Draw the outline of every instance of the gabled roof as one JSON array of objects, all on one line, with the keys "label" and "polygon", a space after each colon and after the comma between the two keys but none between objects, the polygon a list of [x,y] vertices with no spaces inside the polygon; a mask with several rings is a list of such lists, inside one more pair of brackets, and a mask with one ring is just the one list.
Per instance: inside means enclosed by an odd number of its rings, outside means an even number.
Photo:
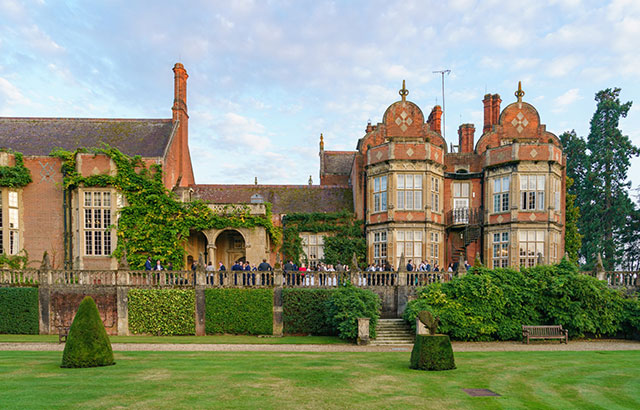
[{"label": "gabled roof", "polygon": [[355,151],[324,151],[324,174],[345,175],[350,175],[355,154]]},{"label": "gabled roof", "polygon": [[46,156],[55,148],[61,148],[72,151],[81,147],[90,148],[99,147],[104,143],[116,148],[128,155],[140,155],[144,157],[163,157],[165,150],[171,139],[174,126],[171,119],[100,119],[78,118],[0,118],[0,148],[7,148],[20,152],[25,155]]},{"label": "gabled roof", "polygon": [[302,185],[203,185],[197,184],[191,186],[195,196],[209,203],[233,204],[238,203],[251,203],[251,195],[260,194],[266,202],[270,202],[273,206],[272,211],[276,214],[283,214],[295,212],[309,213],[314,212],[336,212],[345,210],[354,212],[352,188],[338,186]]}]

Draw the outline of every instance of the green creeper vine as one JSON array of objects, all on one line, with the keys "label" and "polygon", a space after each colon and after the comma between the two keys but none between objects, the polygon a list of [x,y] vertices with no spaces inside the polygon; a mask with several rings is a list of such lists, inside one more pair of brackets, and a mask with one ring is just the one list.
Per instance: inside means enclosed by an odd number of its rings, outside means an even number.
[{"label": "green creeper vine", "polygon": [[[104,148],[71,152],[59,149],[49,154],[63,160],[62,170],[64,177],[64,189],[74,189],[80,186],[91,187],[113,187],[123,194],[127,203],[120,211],[117,226],[117,247],[113,253],[114,257],[120,258],[126,249],[128,263],[134,269],[143,267],[147,257],[159,259],[165,263],[170,262],[178,268],[184,265],[185,248],[190,232],[208,229],[264,227],[275,244],[281,241],[281,230],[272,224],[271,204],[265,203],[266,215],[252,215],[248,206],[227,206],[220,214],[213,211],[201,200],[185,203],[179,201],[174,194],[165,188],[162,181],[162,170],[160,165],[154,164],[148,168],[140,156],[130,157],[111,147]],[[82,176],[77,170],[77,155],[81,152],[91,152],[95,154],[104,154],[113,160],[117,169],[116,175],[103,175]]]},{"label": "green creeper vine", "polygon": [[0,186],[3,187],[20,188],[25,186],[32,182],[31,174],[28,168],[24,164],[22,153],[11,151],[6,151],[14,155],[15,161],[15,166],[0,166]]},{"label": "green creeper vine", "polygon": [[283,222],[283,239],[282,252],[286,260],[290,259],[299,264],[306,261],[302,246],[301,232],[322,233],[329,233],[324,239],[324,262],[332,264],[342,263],[349,264],[355,252],[360,265],[366,261],[366,243],[362,227],[362,221],[358,221],[352,213],[346,211],[330,213],[291,213],[286,215]]}]

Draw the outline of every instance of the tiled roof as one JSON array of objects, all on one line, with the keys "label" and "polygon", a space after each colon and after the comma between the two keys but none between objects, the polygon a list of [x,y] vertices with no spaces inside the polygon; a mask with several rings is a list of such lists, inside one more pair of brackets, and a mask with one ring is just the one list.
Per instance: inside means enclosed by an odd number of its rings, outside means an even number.
[{"label": "tiled roof", "polygon": [[325,174],[346,175],[350,175],[355,154],[355,151],[324,151],[324,170]]},{"label": "tiled roof", "polygon": [[274,213],[279,214],[297,212],[322,212],[353,211],[353,204],[352,189],[339,186],[303,185],[203,185],[197,184],[190,187],[194,189],[194,195],[209,203],[251,203],[251,195],[260,194],[266,202],[272,203]]},{"label": "tiled roof", "polygon": [[116,148],[128,155],[140,155],[144,157],[162,157],[172,134],[173,124],[171,119],[95,119],[73,118],[0,118],[0,148],[9,148],[27,155],[37,155],[46,156],[55,148],[62,148],[70,151],[82,147],[88,148],[99,147],[104,143]]}]

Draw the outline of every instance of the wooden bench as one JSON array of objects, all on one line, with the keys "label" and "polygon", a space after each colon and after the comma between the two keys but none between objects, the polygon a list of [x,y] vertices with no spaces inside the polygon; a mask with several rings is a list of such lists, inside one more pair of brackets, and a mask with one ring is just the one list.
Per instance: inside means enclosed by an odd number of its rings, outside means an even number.
[{"label": "wooden bench", "polygon": [[59,335],[59,343],[61,343],[66,342],[69,330],[69,327],[58,327]]},{"label": "wooden bench", "polygon": [[564,340],[564,344],[568,343],[568,330],[563,329],[561,325],[541,326],[527,326],[523,325],[522,328],[523,343],[527,342],[525,343],[529,344],[529,339],[557,339]]}]

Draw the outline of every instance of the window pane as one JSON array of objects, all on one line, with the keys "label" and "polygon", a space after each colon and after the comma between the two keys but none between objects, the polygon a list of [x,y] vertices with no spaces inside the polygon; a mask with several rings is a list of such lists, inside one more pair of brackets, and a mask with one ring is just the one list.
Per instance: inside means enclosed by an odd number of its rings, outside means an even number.
[{"label": "window pane", "polygon": [[387,238],[387,232],[385,231],[383,232],[381,232],[381,240],[382,242],[386,242]]},{"label": "window pane", "polygon": [[111,205],[111,193],[109,192],[104,192],[103,197],[103,206],[106,207],[110,207]]},{"label": "window pane", "polygon": [[414,234],[414,239],[417,241],[422,241],[423,236],[423,232],[421,231],[415,231]]},{"label": "window pane", "polygon": [[9,207],[18,207],[18,193],[15,191],[9,191],[8,195],[9,203]]},{"label": "window pane", "polygon": [[500,212],[501,208],[500,194],[494,194],[494,208],[493,206],[494,212]]},{"label": "window pane", "polygon": [[316,236],[314,235],[309,235],[309,244],[314,245],[316,244]]},{"label": "window pane", "polygon": [[493,236],[493,242],[495,243],[500,242],[500,234],[498,233],[494,233]]},{"label": "window pane", "polygon": [[508,242],[509,240],[509,233],[507,232],[503,232],[502,235],[502,241],[504,242]]},{"label": "window pane", "polygon": [[413,191],[405,191],[406,198],[406,209],[412,209],[413,201]]},{"label": "window pane", "polygon": [[405,233],[405,240],[408,241],[413,241],[413,231],[409,231]]},{"label": "window pane", "polygon": [[535,231],[536,233],[536,241],[540,242],[544,242],[544,236],[545,232],[540,230],[541,231]]},{"label": "window pane", "polygon": [[91,206],[91,192],[85,192],[84,195],[84,206]]},{"label": "window pane", "polygon": [[414,242],[414,257],[421,257],[422,253],[422,245],[420,242],[416,242],[415,244]]},{"label": "window pane", "polygon": [[519,241],[522,242],[526,242],[527,240],[527,231],[519,231]]},{"label": "window pane", "polygon": [[520,180],[520,190],[523,191],[527,190],[527,184],[528,180],[527,176],[523,175],[521,175],[519,176]]},{"label": "window pane", "polygon": [[416,175],[414,178],[414,187],[417,189],[422,189],[422,175]]},{"label": "window pane", "polygon": [[542,210],[544,210],[544,192],[537,191],[538,197],[538,205],[537,209]]},{"label": "window pane", "polygon": [[463,183],[462,186],[462,197],[468,197],[469,195],[469,184],[467,183]]},{"label": "window pane", "polygon": [[501,245],[497,244],[493,246],[493,257],[496,258],[500,256],[500,246]]},{"label": "window pane", "polygon": [[540,255],[544,256],[544,243],[536,243],[536,256]]},{"label": "window pane", "polygon": [[405,178],[405,185],[406,189],[413,189],[413,175],[406,175]]},{"label": "window pane", "polygon": [[502,210],[504,211],[508,211],[509,207],[509,194],[508,192],[502,194]]},{"label": "window pane", "polygon": [[504,177],[502,180],[502,186],[503,192],[508,192],[510,188],[510,177]]},{"label": "window pane", "polygon": [[404,242],[398,242],[397,245],[397,257],[401,257],[404,252]]},{"label": "window pane", "polygon": [[398,209],[404,209],[404,197],[405,191],[398,191],[397,195],[398,199]]},{"label": "window pane", "polygon": [[387,178],[388,177],[384,176],[382,177],[381,178],[381,191],[386,191],[387,189]]},{"label": "window pane", "polygon": [[[387,194],[386,192],[382,192],[381,195],[381,210],[387,210]],[[386,183],[385,185],[385,191],[386,189]]]},{"label": "window pane", "polygon": [[494,193],[502,192],[501,191],[501,178],[500,180],[499,178],[494,180]]},{"label": "window pane", "polygon": [[374,181],[374,192],[379,192],[380,190],[380,178],[375,178]]},{"label": "window pane", "polygon": [[413,243],[411,242],[405,242],[405,256],[408,257],[412,257],[413,255]]},{"label": "window pane", "polygon": [[404,189],[405,185],[404,181],[405,181],[404,175],[398,175],[398,189]]},{"label": "window pane", "polygon": [[93,195],[94,199],[94,206],[96,207],[100,207],[102,202],[102,200],[101,202],[102,196],[100,192],[97,192]]},{"label": "window pane", "polygon": [[454,197],[460,197],[460,184],[458,183],[454,183]]},{"label": "window pane", "polygon": [[420,191],[415,191],[414,194],[414,209],[419,210],[423,209],[422,208],[421,200],[422,198],[422,192]]},{"label": "window pane", "polygon": [[19,228],[18,222],[19,218],[18,208],[9,208],[9,224],[10,228],[17,229]]},{"label": "window pane", "polygon": [[545,176],[543,175],[541,175],[537,177],[537,190],[544,190],[545,188]]},{"label": "window pane", "polygon": [[397,234],[397,240],[400,241],[404,241],[404,236],[405,238],[404,231],[398,231]]},{"label": "window pane", "polygon": [[317,241],[318,245],[323,245],[324,241],[324,236],[320,235],[317,237]]}]

